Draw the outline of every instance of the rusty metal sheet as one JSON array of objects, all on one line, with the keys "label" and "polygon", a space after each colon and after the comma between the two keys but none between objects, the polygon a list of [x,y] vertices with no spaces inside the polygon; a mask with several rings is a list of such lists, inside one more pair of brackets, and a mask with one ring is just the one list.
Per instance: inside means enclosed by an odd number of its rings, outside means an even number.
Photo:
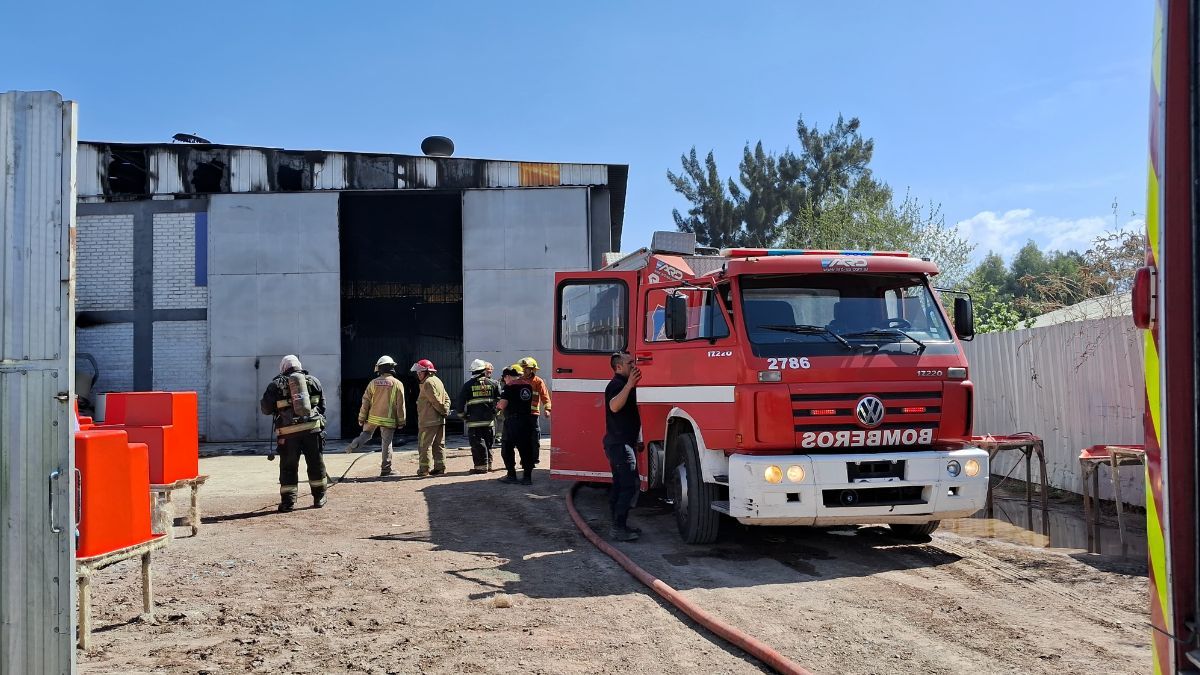
[{"label": "rusty metal sheet", "polygon": [[519,185],[523,187],[548,186],[555,186],[560,184],[560,166],[556,164],[521,162],[519,166]]}]

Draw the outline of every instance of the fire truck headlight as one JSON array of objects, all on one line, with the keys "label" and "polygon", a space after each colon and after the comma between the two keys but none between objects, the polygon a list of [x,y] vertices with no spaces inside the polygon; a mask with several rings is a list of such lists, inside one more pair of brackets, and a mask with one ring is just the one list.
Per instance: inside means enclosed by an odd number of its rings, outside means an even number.
[{"label": "fire truck headlight", "polygon": [[964,471],[967,477],[974,477],[979,474],[981,467],[979,462],[975,459],[971,459],[966,462]]},{"label": "fire truck headlight", "polygon": [[952,477],[958,477],[962,470],[960,463],[956,460],[950,460],[947,465],[947,470],[948,474]]},{"label": "fire truck headlight", "polygon": [[782,482],[783,478],[783,472],[779,466],[771,465],[764,470],[764,480],[769,483],[774,484],[778,484]]},{"label": "fire truck headlight", "polygon": [[801,483],[805,478],[805,472],[802,466],[798,465],[792,465],[788,467],[786,474],[789,481],[793,483]]}]

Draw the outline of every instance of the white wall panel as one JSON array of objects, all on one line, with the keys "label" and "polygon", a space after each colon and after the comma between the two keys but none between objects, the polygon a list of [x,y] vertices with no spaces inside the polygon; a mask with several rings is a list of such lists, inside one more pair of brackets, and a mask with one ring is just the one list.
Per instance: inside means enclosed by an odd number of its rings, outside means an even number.
[{"label": "white wall panel", "polygon": [[[341,352],[338,223],[338,194],[303,193],[271,195],[215,195],[209,209],[209,319],[212,360],[210,430],[213,440],[270,439],[269,422],[257,413],[257,401],[285,353],[296,353],[304,365],[328,387],[327,412],[330,437],[340,437],[340,356]],[[244,411],[249,404],[253,416]]]}]

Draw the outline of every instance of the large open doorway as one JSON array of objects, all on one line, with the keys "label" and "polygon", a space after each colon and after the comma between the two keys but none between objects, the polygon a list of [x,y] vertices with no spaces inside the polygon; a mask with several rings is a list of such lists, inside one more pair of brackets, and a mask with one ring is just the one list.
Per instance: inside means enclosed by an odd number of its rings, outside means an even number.
[{"label": "large open doorway", "polygon": [[342,363],[342,424],[346,437],[354,436],[361,397],[372,376],[375,360],[385,353],[395,358],[408,398],[408,433],[415,433],[417,381],[408,371],[412,363],[423,358],[433,361],[452,398],[463,381],[462,347],[463,333],[462,290],[462,204],[459,192],[423,192],[357,193],[349,192],[341,194],[339,213],[340,228]]}]

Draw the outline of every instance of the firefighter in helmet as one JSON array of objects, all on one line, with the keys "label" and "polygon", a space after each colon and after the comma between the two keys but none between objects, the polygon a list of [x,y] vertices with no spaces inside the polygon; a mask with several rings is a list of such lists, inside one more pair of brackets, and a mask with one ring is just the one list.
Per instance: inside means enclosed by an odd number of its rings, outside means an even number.
[{"label": "firefighter in helmet", "polygon": [[459,401],[462,417],[466,426],[473,459],[473,467],[470,472],[474,474],[481,474],[491,471],[493,458],[492,449],[494,442],[494,424],[496,413],[496,404],[499,399],[500,385],[490,378],[489,364],[481,359],[474,359],[470,365],[472,377],[465,382],[460,392]]},{"label": "firefighter in helmet", "polygon": [[[445,422],[450,410],[450,399],[441,380],[437,377],[435,365],[427,359],[422,359],[411,366],[411,372],[416,373],[420,386],[417,402],[419,466],[417,477],[445,474]],[[430,460],[432,455],[432,469]]]},{"label": "firefighter in helmet", "polygon": [[543,413],[548,420],[551,412],[551,401],[549,389],[545,381],[537,375],[539,368],[538,362],[530,355],[521,359],[518,364],[523,372],[524,379],[528,381],[532,389],[531,413],[533,422],[531,431],[533,447],[540,450],[541,429],[540,421]]},{"label": "firefighter in helmet", "polygon": [[[509,483],[532,484],[532,474],[537,461],[537,447],[534,443],[535,435],[531,428],[534,424],[534,417],[530,412],[533,396],[532,386],[525,378],[520,364],[514,364],[503,370],[504,388],[498,406],[505,414],[505,430],[502,442],[501,456],[505,466],[505,475],[499,481]],[[523,470],[523,477],[518,479],[516,472],[516,462],[518,452]]]},{"label": "firefighter in helmet", "polygon": [[357,420],[363,431],[344,449],[347,453],[358,449],[373,438],[376,428],[380,432],[382,456],[381,461],[381,476],[392,475],[392,460],[393,440],[396,430],[406,423],[405,398],[403,385],[394,375],[396,363],[390,356],[384,355],[375,364],[375,377],[365,390]]},{"label": "firefighter in helmet", "polygon": [[280,458],[279,474],[280,496],[279,512],[294,510],[298,487],[299,460],[302,454],[305,460],[309,484],[315,508],[323,507],[326,502],[327,477],[322,455],[325,437],[325,403],[319,380],[302,368],[300,360],[294,355],[288,355],[281,360],[279,373],[268,385],[260,401],[260,409],[263,414],[273,416],[273,424],[277,439],[277,452]]}]

